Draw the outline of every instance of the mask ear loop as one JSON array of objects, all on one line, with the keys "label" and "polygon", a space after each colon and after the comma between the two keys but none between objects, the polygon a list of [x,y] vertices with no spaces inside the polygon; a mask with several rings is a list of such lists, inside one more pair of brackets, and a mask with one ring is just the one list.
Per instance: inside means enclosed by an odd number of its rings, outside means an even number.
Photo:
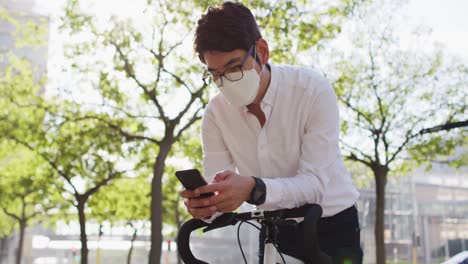
[{"label": "mask ear loop", "polygon": [[[256,44],[255,42],[255,46],[254,53],[255,51],[254,56],[254,63],[258,62],[257,61],[256,53],[257,55],[256,48]],[[264,67],[263,63],[262,65],[260,61],[261,66],[261,70],[259,74],[259,76],[260,78],[263,73]]]}]

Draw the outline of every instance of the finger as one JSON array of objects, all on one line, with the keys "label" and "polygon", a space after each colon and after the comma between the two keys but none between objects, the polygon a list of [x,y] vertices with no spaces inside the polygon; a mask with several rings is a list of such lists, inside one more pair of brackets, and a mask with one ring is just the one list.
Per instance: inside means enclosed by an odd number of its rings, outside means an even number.
[{"label": "finger", "polygon": [[200,218],[211,217],[216,211],[216,207],[214,206],[209,207],[193,208],[189,208],[188,210],[191,215],[195,218],[202,219]]},{"label": "finger", "polygon": [[217,211],[225,213],[234,211],[236,209],[234,204],[230,200],[226,200],[221,202],[216,205],[216,209]]},{"label": "finger", "polygon": [[193,191],[189,190],[185,190],[180,193],[181,197],[186,198],[194,198],[199,197],[199,194],[197,194]]},{"label": "finger", "polygon": [[193,199],[188,199],[187,204],[188,207],[194,207],[192,208],[201,207],[206,207],[210,205],[211,205],[211,199],[209,198],[197,198]]},{"label": "finger", "polygon": [[194,193],[199,194],[203,193],[216,192],[222,191],[224,188],[224,184],[222,183],[210,183],[212,184],[205,185],[198,188],[194,190]]},{"label": "finger", "polygon": [[218,193],[217,195],[210,197],[210,205],[212,205],[217,206],[217,205],[226,201],[230,200],[231,197],[226,193]]}]

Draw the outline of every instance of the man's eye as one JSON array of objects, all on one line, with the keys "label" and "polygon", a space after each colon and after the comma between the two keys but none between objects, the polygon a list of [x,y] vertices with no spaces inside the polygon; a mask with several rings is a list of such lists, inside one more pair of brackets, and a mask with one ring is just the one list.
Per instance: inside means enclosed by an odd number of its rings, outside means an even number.
[{"label": "man's eye", "polygon": [[240,66],[236,66],[236,67],[231,68],[225,71],[225,75],[227,73],[231,73],[240,71]]}]

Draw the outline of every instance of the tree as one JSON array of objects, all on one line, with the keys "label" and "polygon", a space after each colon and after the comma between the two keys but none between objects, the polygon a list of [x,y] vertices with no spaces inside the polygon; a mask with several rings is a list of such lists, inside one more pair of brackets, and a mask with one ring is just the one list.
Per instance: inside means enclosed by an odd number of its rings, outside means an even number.
[{"label": "tree", "polygon": [[[88,253],[86,229],[86,212],[88,199],[102,187],[111,183],[131,169],[125,168],[122,161],[127,153],[132,148],[127,148],[119,136],[93,120],[86,120],[70,122],[56,112],[48,113],[44,119],[39,121],[45,120],[41,127],[29,123],[24,119],[16,119],[17,115],[11,114],[3,124],[4,135],[14,142],[25,147],[38,156],[48,165],[48,170],[58,177],[52,178],[59,194],[68,202],[77,209],[80,230],[81,252],[81,263],[86,264],[88,260]],[[28,111],[37,112],[54,109],[54,106],[24,104],[27,101],[16,100],[14,104],[18,108],[16,112],[23,112]]]},{"label": "tree", "polygon": [[2,260],[4,256],[4,250],[5,246],[8,242],[9,238],[14,231],[16,222],[2,211],[0,211],[0,260]]},{"label": "tree", "polygon": [[14,145],[7,141],[1,142],[0,165],[0,208],[4,214],[11,218],[19,228],[19,239],[16,260],[17,264],[21,263],[25,231],[28,226],[43,220],[54,212],[58,212],[63,205],[63,201],[58,193],[52,191],[53,185],[51,173],[42,160],[35,156],[28,150],[21,146]]},{"label": "tree", "polygon": [[[135,25],[136,21],[124,20],[113,17],[98,17],[83,11],[76,1],[69,1],[63,19],[62,32],[68,36],[72,43],[67,50],[67,55],[72,61],[70,68],[76,77],[82,72],[92,76],[93,87],[88,89],[96,91],[99,96],[100,108],[105,115],[85,117],[97,120],[106,126],[114,129],[129,141],[137,142],[154,154],[151,166],[153,170],[151,197],[151,248],[149,256],[149,263],[159,263],[161,254],[163,211],[162,203],[164,199],[162,185],[166,161],[175,143],[180,142],[185,131],[198,121],[209,98],[213,91],[201,80],[202,68],[191,51],[191,41],[187,37],[203,9],[216,1],[147,1],[147,5],[138,16],[143,21]],[[272,47],[278,51],[271,56],[276,62],[295,61],[294,53],[306,50],[311,46],[317,44],[321,39],[333,37],[340,30],[339,23],[353,8],[357,1],[340,1],[335,5],[329,4],[320,9],[304,1],[282,1],[276,2],[256,0],[244,3],[254,10],[260,25]],[[89,54],[102,54],[91,58]]]},{"label": "tree", "polygon": [[127,264],[130,264],[132,255],[134,242],[137,237],[138,230],[142,228],[149,216],[148,208],[150,204],[150,185],[147,177],[140,176],[131,178],[129,177],[120,179],[110,186],[105,186],[97,193],[90,198],[89,205],[91,212],[91,218],[96,218],[100,224],[107,221],[114,225],[121,223],[130,227],[133,231],[130,248],[127,257]]},{"label": "tree", "polygon": [[[18,12],[10,12],[4,8],[3,4],[0,4],[0,19],[4,21],[7,29],[5,33],[8,33],[12,34],[14,38],[14,48],[35,48],[39,47],[44,44],[44,43],[47,38],[47,32],[48,28],[46,19],[40,18],[28,19],[30,18],[22,19],[17,18],[25,15]],[[4,55],[10,51],[11,47],[5,48],[7,47],[0,47],[0,55]],[[7,28],[11,25],[12,29],[9,33]],[[4,59],[5,58],[0,58],[0,61]]]},{"label": "tree", "polygon": [[[348,159],[362,164],[370,169],[374,176],[377,202],[375,231],[377,263],[385,263],[384,228],[385,188],[389,176],[399,174],[403,174],[417,164],[421,164],[433,160],[435,156],[453,153],[454,148],[466,139],[466,129],[456,129],[440,133],[424,133],[423,128],[430,128],[441,124],[452,123],[466,119],[464,115],[466,108],[468,67],[464,63],[443,53],[440,48],[435,47],[427,53],[418,46],[413,49],[403,49],[398,40],[395,23],[399,18],[394,16],[401,10],[392,5],[383,5],[384,0],[361,9],[353,31],[348,33],[351,39],[352,49],[347,45],[345,51],[338,52],[334,49],[330,65],[326,72],[336,90],[337,95],[343,109],[342,144]],[[382,17],[389,17],[388,23],[379,22]],[[417,38],[423,36],[419,30],[412,35]],[[424,42],[424,47],[428,46],[428,42]]]},{"label": "tree", "polygon": [[[79,112],[84,115],[81,111],[87,111],[67,100],[57,101],[44,95],[44,86],[46,81],[43,77],[38,75],[36,70],[27,59],[18,57],[12,52],[0,50],[1,62],[8,66],[0,70],[0,106],[3,110],[0,114],[0,138],[9,140],[28,149],[34,157],[38,157],[48,167],[37,171],[47,171],[47,183],[53,182],[57,189],[56,193],[62,195],[64,199],[76,207],[80,224],[81,256],[81,263],[87,263],[88,253],[86,231],[86,205],[89,197],[97,192],[101,187],[111,183],[115,179],[121,176],[132,165],[123,166],[122,160],[125,154],[132,151],[132,146],[126,146],[120,135],[98,124],[93,120],[78,120],[71,122],[66,118]],[[4,204],[4,212],[20,222],[20,232],[22,235],[27,224],[38,212],[30,213],[30,204],[35,201],[31,197],[41,200],[46,193],[51,200],[56,194],[44,192],[44,188],[48,186],[41,175],[29,172],[19,177],[18,182],[5,180],[13,177],[5,178],[4,183],[18,188],[9,193],[7,188],[2,188],[2,195],[12,204]],[[45,25],[28,21],[23,24],[9,14],[0,5],[0,18],[14,26],[15,47],[34,47],[42,44],[47,31]],[[9,211],[19,197],[22,210],[19,215]],[[41,210],[40,203],[34,205],[35,209]],[[41,186],[34,185],[32,180],[37,180]],[[49,203],[43,203],[42,209],[46,208]]]},{"label": "tree", "polygon": [[[19,230],[19,241],[16,259],[16,264],[21,262],[24,235],[27,225],[36,222],[54,206],[58,206],[56,197],[52,193],[49,198],[44,196],[52,186],[47,179],[47,173],[34,155],[20,147],[15,146],[7,140],[4,133],[0,132],[1,155],[0,178],[0,204],[1,216],[0,237],[9,236],[18,226]],[[30,120],[37,120],[42,116],[41,112],[34,113],[17,111],[11,102],[15,100],[14,94],[21,96],[31,92],[38,94],[44,81],[41,76],[33,74],[33,68],[27,59],[17,56],[10,47],[0,47],[0,94],[0,131],[6,128],[11,129],[17,128],[4,125],[10,117],[26,117]],[[11,14],[0,4],[0,19],[5,27],[5,33],[11,34],[14,41],[14,48],[36,48],[43,45],[47,30],[45,21],[28,19],[19,22],[16,13]],[[33,127],[39,123],[30,122]],[[30,103],[35,103],[32,99]]]},{"label": "tree", "polygon": [[[164,195],[163,208],[164,223],[172,227],[175,227],[175,229],[167,235],[171,239],[175,237],[183,223],[190,217],[184,208],[183,201],[181,198],[180,193],[182,190],[181,186],[178,180],[175,176],[176,167],[168,165],[166,168],[163,180],[163,191]],[[179,253],[177,251],[178,263],[182,263]]]},{"label": "tree", "polygon": [[59,102],[43,97],[40,92],[43,86],[44,80],[36,81],[30,63],[25,59],[20,59],[13,55],[9,55],[9,64],[0,77],[0,105],[4,111],[0,115],[0,130],[2,137],[25,147],[42,159],[53,173],[49,174],[57,176],[54,180],[59,193],[77,209],[80,223],[81,257],[82,264],[86,264],[88,253],[86,231],[86,217],[85,212],[87,200],[103,186],[110,183],[114,179],[120,177],[126,169],[117,168],[127,150],[131,152],[132,148],[125,146],[121,137],[112,130],[107,129],[94,120],[79,120],[70,123],[67,118],[82,110],[76,105],[65,101]]}]

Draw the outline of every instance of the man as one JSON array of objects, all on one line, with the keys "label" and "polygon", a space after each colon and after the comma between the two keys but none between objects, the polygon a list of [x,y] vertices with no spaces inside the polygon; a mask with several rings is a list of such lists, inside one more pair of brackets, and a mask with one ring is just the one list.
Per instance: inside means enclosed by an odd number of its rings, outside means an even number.
[{"label": "man", "polygon": [[[267,41],[263,39],[253,16],[248,8],[239,3],[224,2],[221,6],[212,7],[199,19],[195,35],[195,49],[202,63],[206,65],[205,79],[215,84],[221,92],[210,100],[203,117],[202,127],[204,174],[212,183],[192,191],[186,190],[182,192],[188,212],[195,218],[208,219],[217,213],[235,211],[245,200],[261,209],[270,210],[299,207],[308,203],[317,203],[323,207],[323,215],[317,226],[321,249],[333,258],[334,263],[362,263],[362,257],[357,210],[355,204],[359,195],[345,167],[339,148],[339,119],[335,93],[325,78],[309,69],[287,66],[269,65],[269,50]],[[298,230],[282,228],[279,234],[279,247],[282,252],[301,259],[305,254],[302,245],[301,225]],[[263,245],[264,231],[260,236],[260,263],[263,262]],[[217,192],[216,196],[196,199],[200,193]]]}]

